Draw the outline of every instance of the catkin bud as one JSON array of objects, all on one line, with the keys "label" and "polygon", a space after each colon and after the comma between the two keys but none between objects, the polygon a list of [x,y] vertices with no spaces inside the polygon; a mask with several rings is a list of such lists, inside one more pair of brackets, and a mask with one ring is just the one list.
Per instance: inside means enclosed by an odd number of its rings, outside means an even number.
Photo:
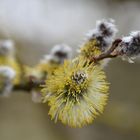
[{"label": "catkin bud", "polygon": [[122,50],[121,48],[122,53],[128,56],[129,57],[131,57],[136,56],[140,54],[140,33],[138,30],[137,32],[133,32],[129,35],[131,36],[123,37],[121,45]]},{"label": "catkin bud", "polygon": [[104,20],[100,20],[96,22],[96,28],[90,31],[87,35],[89,40],[96,39],[100,45],[100,49],[103,51],[104,51],[109,47],[113,40],[117,32],[117,27],[116,29],[115,21],[111,19],[109,20],[102,19]]},{"label": "catkin bud", "polygon": [[14,53],[14,42],[11,40],[0,40],[0,57],[1,55],[3,56],[7,55],[5,56],[9,55],[13,55]]},{"label": "catkin bud", "polygon": [[13,80],[15,76],[15,72],[11,67],[7,66],[0,66],[0,75],[4,77],[9,80]]},{"label": "catkin bud", "polygon": [[16,73],[15,75],[15,71],[10,67],[6,66],[0,66],[0,95],[7,96],[9,96],[11,92],[13,85],[13,78],[14,80]]},{"label": "catkin bud", "polygon": [[72,54],[71,50],[72,51],[70,47],[69,46],[64,44],[59,44],[61,45],[57,45],[52,48],[50,55],[52,56],[53,60],[59,63],[63,63],[65,59],[69,59],[71,56],[71,52]]},{"label": "catkin bud", "polygon": [[122,42],[120,44],[119,51],[120,55],[128,58],[129,62],[133,62],[132,60],[138,56],[140,55],[140,31],[133,31],[135,32],[131,32],[130,35],[122,38]]}]

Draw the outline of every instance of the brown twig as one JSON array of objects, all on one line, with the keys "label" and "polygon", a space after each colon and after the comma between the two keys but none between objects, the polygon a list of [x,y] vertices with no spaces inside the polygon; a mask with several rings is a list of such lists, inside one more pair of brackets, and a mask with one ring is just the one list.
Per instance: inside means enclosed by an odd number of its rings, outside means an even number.
[{"label": "brown twig", "polygon": [[[38,81],[35,79],[33,78],[35,77],[29,77],[29,82],[24,83],[24,84],[22,83],[18,85],[15,85],[13,89],[13,90],[18,91],[18,90],[27,91],[29,93],[32,89],[37,88],[38,88],[42,85],[44,85],[44,81]],[[114,53],[114,51],[119,45],[119,43],[123,40],[119,39],[116,39],[112,44],[112,45],[109,50],[104,53],[103,53],[97,57],[92,57],[91,62],[99,62],[99,61],[104,59],[107,58],[113,58],[118,56],[120,54]]]},{"label": "brown twig", "polygon": [[34,81],[36,82],[31,81],[29,82],[22,84],[24,83],[22,83],[14,86],[13,89],[13,90],[18,91],[20,90],[30,92],[32,89],[37,88],[38,88],[42,85],[44,85],[44,81]]},{"label": "brown twig", "polygon": [[113,52],[119,45],[122,40],[120,39],[116,39],[112,44],[112,45],[109,50],[104,53],[103,53],[100,55],[96,57],[94,57],[90,60],[96,62],[97,62],[106,58],[113,58],[118,56],[120,54],[114,53],[116,54],[112,54]]}]

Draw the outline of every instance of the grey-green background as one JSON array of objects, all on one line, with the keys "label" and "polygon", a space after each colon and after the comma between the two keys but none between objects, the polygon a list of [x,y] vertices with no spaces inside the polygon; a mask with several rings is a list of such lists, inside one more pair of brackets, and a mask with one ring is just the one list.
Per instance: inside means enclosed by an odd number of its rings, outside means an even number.
[{"label": "grey-green background", "polygon": [[[67,43],[72,47],[74,56],[76,54],[76,50],[78,46],[82,41],[86,32],[95,27],[95,21],[104,18],[112,18],[116,20],[116,23],[119,30],[117,37],[121,37],[122,35],[126,35],[133,30],[140,30],[140,0],[73,0],[67,1],[69,0],[0,0],[0,34],[1,38],[10,38],[14,40],[16,44],[18,57],[26,64],[32,65],[36,64],[41,57],[45,54],[48,53],[53,45],[61,43]],[[138,58],[135,64],[130,64],[119,59],[111,61],[106,70],[108,77],[108,81],[111,83],[109,100],[104,113],[96,119],[94,123],[83,128],[79,129],[70,128],[59,123],[55,124],[50,119],[48,115],[48,107],[44,104],[36,104],[32,102],[29,94],[22,92],[14,92],[10,98],[0,98],[0,140],[113,140],[139,140],[140,138],[140,77],[139,73],[140,69],[140,63]]]}]

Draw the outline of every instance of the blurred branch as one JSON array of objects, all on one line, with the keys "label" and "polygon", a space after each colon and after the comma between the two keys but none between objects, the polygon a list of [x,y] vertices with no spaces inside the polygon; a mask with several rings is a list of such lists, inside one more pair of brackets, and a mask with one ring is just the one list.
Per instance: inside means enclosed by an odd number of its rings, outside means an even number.
[{"label": "blurred branch", "polygon": [[[119,54],[117,53],[113,54],[113,52],[119,45],[119,43],[123,40],[119,39],[116,39],[112,44],[112,45],[109,50],[96,57],[92,57],[91,62],[93,62],[93,61],[97,63],[102,60],[108,58],[114,58],[118,56]],[[24,83],[18,84],[20,85],[15,85],[13,89],[13,90],[18,91],[16,90],[21,90],[29,92],[33,89],[36,88],[38,88],[42,85],[44,85],[44,81],[38,81],[33,79],[35,78],[31,77],[28,79],[30,79],[29,82],[22,84]]]},{"label": "blurred branch", "polygon": [[16,84],[13,88],[13,90],[18,91],[20,90],[29,92],[33,89],[35,88],[39,88],[40,86],[44,84],[44,81],[34,81],[36,82],[31,81],[26,83],[22,84],[24,83],[17,85]]}]

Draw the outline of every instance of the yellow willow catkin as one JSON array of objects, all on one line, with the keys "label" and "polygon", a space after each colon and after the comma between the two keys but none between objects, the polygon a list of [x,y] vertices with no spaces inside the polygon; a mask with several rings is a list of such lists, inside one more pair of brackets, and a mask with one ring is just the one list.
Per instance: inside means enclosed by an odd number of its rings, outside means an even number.
[{"label": "yellow willow catkin", "polygon": [[[91,39],[87,41],[81,46],[81,47],[79,51],[79,57],[81,57],[85,60],[91,61],[89,60],[93,59],[93,57],[97,57],[101,54],[103,53],[101,49],[100,45],[97,39]],[[107,65],[110,60],[109,58],[107,59],[105,59],[97,63],[98,64],[103,68]]]},{"label": "yellow willow catkin", "polygon": [[102,53],[100,49],[99,44],[96,39],[92,39],[92,40],[87,41],[81,46],[80,51],[80,56],[84,57],[84,59],[89,59],[93,57],[93,56],[97,56],[101,54]]},{"label": "yellow willow catkin", "polygon": [[47,79],[43,89],[42,90],[43,101],[48,103],[50,107],[49,114],[56,123],[58,119],[59,120],[63,123],[68,125],[72,127],[81,127],[92,122],[96,117],[98,114],[102,113],[108,97],[108,89],[109,89],[105,74],[101,69],[99,66],[94,66],[93,63],[89,63],[88,61],[84,61],[81,57],[79,60],[73,62],[71,61],[65,61],[64,65],[57,69],[52,76]]},{"label": "yellow willow catkin", "polygon": [[3,66],[10,67],[14,70],[16,75],[13,81],[13,84],[16,85],[20,83],[21,79],[21,72],[22,74],[21,69],[21,67],[16,57],[15,53],[14,42],[11,40],[0,40],[0,66]]},{"label": "yellow willow catkin", "polygon": [[21,69],[20,65],[14,57],[10,56],[0,56],[0,66],[9,66],[10,67],[15,71],[16,75],[13,81],[13,85],[14,84],[16,85],[20,83],[21,77]]}]

